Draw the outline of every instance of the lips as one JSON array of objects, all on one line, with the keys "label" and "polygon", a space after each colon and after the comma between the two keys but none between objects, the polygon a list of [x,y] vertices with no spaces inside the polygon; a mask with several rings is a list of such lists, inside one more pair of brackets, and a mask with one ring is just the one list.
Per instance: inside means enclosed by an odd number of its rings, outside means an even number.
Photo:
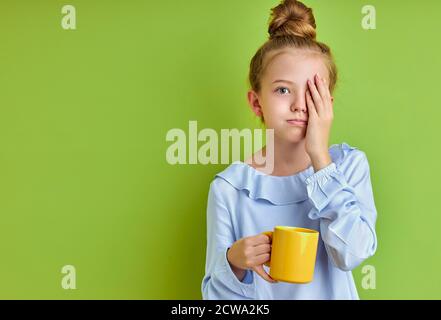
[{"label": "lips", "polygon": [[306,120],[295,119],[291,119],[286,121],[288,122],[288,123],[292,125],[302,126],[306,126],[307,122]]}]

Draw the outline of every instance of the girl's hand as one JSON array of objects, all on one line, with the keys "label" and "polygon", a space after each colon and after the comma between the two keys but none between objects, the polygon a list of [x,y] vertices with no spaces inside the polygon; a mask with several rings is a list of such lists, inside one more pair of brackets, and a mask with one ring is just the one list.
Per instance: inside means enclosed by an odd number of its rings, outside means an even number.
[{"label": "girl's hand", "polygon": [[263,268],[263,264],[270,259],[271,245],[269,236],[260,233],[259,235],[242,238],[235,242],[233,244],[227,251],[227,260],[233,268],[231,269],[237,269],[243,273],[248,269],[251,269],[261,276],[261,277],[269,282],[273,283],[277,282],[270,277]]},{"label": "girl's hand", "polygon": [[318,157],[324,154],[328,154],[328,146],[333,117],[333,98],[330,93],[329,88],[324,79],[322,79],[317,73],[315,76],[315,81],[308,80],[308,88],[306,91],[306,99],[309,116],[308,120],[305,145],[306,151],[311,158]]}]

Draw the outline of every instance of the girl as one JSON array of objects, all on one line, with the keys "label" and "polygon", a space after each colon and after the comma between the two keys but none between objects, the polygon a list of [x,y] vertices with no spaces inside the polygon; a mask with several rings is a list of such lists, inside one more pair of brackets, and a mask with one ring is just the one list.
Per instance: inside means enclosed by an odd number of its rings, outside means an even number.
[{"label": "girl", "polygon": [[[375,226],[377,214],[373,197],[368,160],[364,152],[345,143],[328,146],[333,114],[333,92],[337,78],[337,71],[329,47],[316,40],[316,26],[312,10],[296,0],[285,0],[273,9],[269,29],[270,39],[257,51],[250,64],[248,101],[254,114],[261,118],[267,129],[274,129],[274,149],[263,148],[244,162],[236,161],[217,175],[210,185],[207,208],[207,246],[205,275],[202,281],[203,299],[359,299],[351,271],[367,258],[375,253],[377,245]],[[260,233],[278,225],[294,226],[318,230],[320,234],[313,281],[306,284],[295,284],[275,281],[269,275],[263,264],[270,259],[271,246],[269,236]],[[264,159],[272,157],[274,165],[271,174],[258,169],[257,156]]]}]

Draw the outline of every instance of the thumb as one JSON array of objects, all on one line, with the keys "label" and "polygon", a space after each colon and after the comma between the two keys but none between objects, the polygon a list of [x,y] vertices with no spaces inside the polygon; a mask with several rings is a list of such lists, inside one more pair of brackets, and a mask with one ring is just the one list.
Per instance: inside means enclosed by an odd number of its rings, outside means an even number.
[{"label": "thumb", "polygon": [[265,280],[271,283],[276,283],[277,281],[271,278],[269,274],[264,270],[263,265],[258,265],[251,268]]}]

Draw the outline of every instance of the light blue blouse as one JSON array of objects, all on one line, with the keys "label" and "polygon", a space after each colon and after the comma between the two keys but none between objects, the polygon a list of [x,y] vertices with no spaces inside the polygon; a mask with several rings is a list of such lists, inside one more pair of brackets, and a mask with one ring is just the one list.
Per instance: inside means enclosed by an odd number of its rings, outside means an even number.
[{"label": "light blue blouse", "polygon": [[[312,166],[296,174],[289,176],[273,176],[265,174],[240,161],[234,162],[222,172],[218,173],[210,185],[207,207],[207,240],[205,273],[201,287],[203,299],[359,299],[351,270],[375,253],[377,245],[375,226],[377,214],[371,185],[369,164],[364,152],[345,143],[333,145],[328,149],[333,163],[315,173]],[[241,281],[235,276],[226,258],[226,251],[236,240],[272,229],[278,225],[294,226],[318,230],[320,234],[313,281],[307,284],[294,284],[282,282],[270,283],[251,270],[247,270],[245,278]],[[270,268],[263,266],[267,273]]]}]

